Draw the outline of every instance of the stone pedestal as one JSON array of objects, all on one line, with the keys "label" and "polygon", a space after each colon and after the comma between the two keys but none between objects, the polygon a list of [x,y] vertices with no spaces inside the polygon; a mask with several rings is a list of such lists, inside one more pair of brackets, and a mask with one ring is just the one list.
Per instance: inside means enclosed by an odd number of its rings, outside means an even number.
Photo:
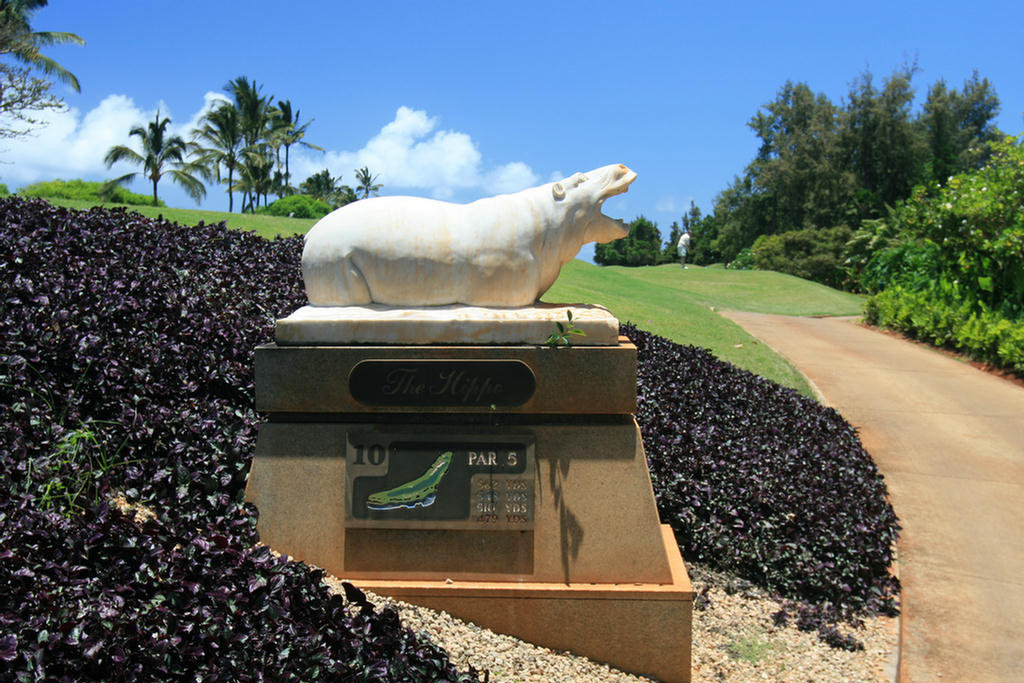
[{"label": "stone pedestal", "polygon": [[626,670],[666,681],[689,681],[692,589],[671,530],[659,523],[639,430],[634,422],[636,349],[623,337],[613,345],[553,349],[535,346],[260,346],[256,352],[256,404],[270,416],[261,428],[246,494],[258,506],[260,539],[271,547],[381,594],[445,611],[488,628],[552,648],[569,650]]}]

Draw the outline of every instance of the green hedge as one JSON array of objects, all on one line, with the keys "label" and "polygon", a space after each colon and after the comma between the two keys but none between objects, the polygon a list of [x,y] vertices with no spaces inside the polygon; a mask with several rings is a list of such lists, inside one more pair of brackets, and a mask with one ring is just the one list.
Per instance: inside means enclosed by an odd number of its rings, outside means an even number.
[{"label": "green hedge", "polygon": [[333,209],[329,204],[306,195],[297,194],[285,197],[257,210],[257,213],[284,217],[309,218],[321,218]]},{"label": "green hedge", "polygon": [[[120,186],[114,186],[107,192],[103,192],[104,183],[87,181],[76,179],[68,180],[57,179],[50,181],[41,181],[25,187],[18,191],[19,196],[49,199],[54,198],[106,202],[133,205],[153,205],[152,196],[131,192]],[[157,206],[167,206],[161,199]]]},{"label": "green hedge", "polygon": [[897,329],[917,339],[960,351],[975,359],[1024,374],[1024,319],[1010,319],[991,309],[978,307],[967,301],[952,302],[933,291],[915,291],[896,285],[873,296],[866,302],[865,317],[870,323],[883,327]]},{"label": "green hedge", "polygon": [[752,270],[755,268],[754,261],[754,254],[752,249],[748,247],[740,250],[735,259],[725,264],[725,268],[735,270]]},{"label": "green hedge", "polygon": [[786,273],[836,288],[843,288],[847,278],[843,267],[845,246],[853,234],[846,225],[829,228],[809,228],[772,235],[763,235],[757,238],[752,248],[753,266],[757,269]]},{"label": "green hedge", "polygon": [[992,157],[987,165],[976,171],[951,177],[943,185],[933,184],[915,188],[909,198],[892,209],[884,219],[866,222],[850,245],[850,263],[860,284],[866,291],[873,292],[899,285],[912,290],[939,292],[941,298],[950,301],[969,301],[1012,320],[1024,318],[1024,139],[1009,139],[992,144]]}]

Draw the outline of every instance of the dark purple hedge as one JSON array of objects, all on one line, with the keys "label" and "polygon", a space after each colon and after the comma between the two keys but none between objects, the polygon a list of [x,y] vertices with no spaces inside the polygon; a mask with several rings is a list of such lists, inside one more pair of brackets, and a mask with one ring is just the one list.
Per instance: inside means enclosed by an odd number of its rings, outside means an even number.
[{"label": "dark purple hedge", "polygon": [[376,612],[368,604],[347,606],[341,597],[328,595],[321,582],[322,574],[302,564],[274,557],[266,547],[243,545],[229,536],[200,534],[181,537],[155,520],[142,525],[101,504],[70,520],[53,513],[39,513],[26,498],[17,508],[0,510],[4,547],[0,552],[0,594],[18,599],[0,610],[0,679],[13,675],[30,680],[79,681],[406,681],[469,680],[475,677],[456,675],[442,650],[404,629],[391,609]]},{"label": "dark purple hedge", "polygon": [[[304,302],[298,270],[301,239],[268,241],[218,225],[185,227],[123,211],[68,211],[41,202],[13,198],[0,202],[0,480],[6,494],[0,502],[0,680],[109,681],[472,681],[477,674],[457,672],[440,649],[402,627],[393,611],[376,612],[352,590],[353,603],[330,595],[309,566],[275,557],[255,543],[255,510],[242,500],[258,420],[252,409],[252,354],[255,346],[272,338],[272,320]],[[97,502],[117,491],[158,511],[159,518],[142,526]]]}]

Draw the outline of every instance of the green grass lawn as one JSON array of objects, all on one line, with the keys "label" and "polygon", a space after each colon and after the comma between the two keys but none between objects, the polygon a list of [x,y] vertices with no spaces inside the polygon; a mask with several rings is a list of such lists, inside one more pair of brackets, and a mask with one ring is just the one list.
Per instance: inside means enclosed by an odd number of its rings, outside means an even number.
[{"label": "green grass lawn", "polygon": [[194,225],[201,221],[208,223],[218,223],[225,220],[229,228],[253,231],[265,238],[271,239],[277,236],[288,236],[307,233],[317,219],[293,218],[254,214],[245,214],[200,210],[104,203],[100,204],[90,200],[46,199],[52,204],[65,207],[85,210],[97,205],[105,208],[124,207],[131,211],[135,211],[148,217],[155,218],[161,215],[166,219],[184,225]]},{"label": "green grass lawn", "polygon": [[607,308],[620,320],[681,343],[707,348],[720,358],[812,397],[812,390],[801,374],[783,358],[748,334],[739,326],[718,314],[716,310],[727,309],[795,315],[856,315],[860,313],[863,297],[842,292],[788,275],[763,271],[736,271],[690,267],[684,270],[677,265],[638,268],[602,267],[575,260],[565,266],[554,286],[542,297],[545,302],[581,302],[598,304]]},{"label": "green grass lawn", "polygon": [[860,315],[865,298],[786,274],[768,271],[744,271],[688,266],[685,270],[674,264],[653,267],[631,268],[612,266],[603,270],[618,271],[632,278],[658,287],[667,288],[692,296],[695,302],[715,308],[790,315],[809,316]]}]

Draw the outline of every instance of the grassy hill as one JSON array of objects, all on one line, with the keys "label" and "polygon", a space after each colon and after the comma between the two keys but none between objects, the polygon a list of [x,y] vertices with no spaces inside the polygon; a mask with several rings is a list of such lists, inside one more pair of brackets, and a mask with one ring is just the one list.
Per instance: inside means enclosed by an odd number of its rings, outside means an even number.
[{"label": "grassy hill", "polygon": [[317,220],[311,219],[293,218],[254,214],[244,214],[202,210],[103,203],[86,200],[79,200],[50,198],[46,200],[54,205],[83,210],[96,206],[107,208],[123,207],[151,218],[161,217],[185,225],[194,225],[202,221],[206,223],[218,223],[225,220],[229,228],[253,231],[263,237],[271,239],[277,236],[287,236],[306,233]]},{"label": "grassy hill", "polygon": [[725,309],[794,315],[859,315],[864,297],[842,292],[785,274],[763,271],[738,271],[690,266],[685,270],[674,264],[643,268],[601,267],[575,260],[564,267],[556,284],[542,297],[545,302],[584,302],[604,305],[620,320],[681,343],[707,348],[720,358],[810,396],[812,392],[804,377],[783,358],[715,311]]}]

